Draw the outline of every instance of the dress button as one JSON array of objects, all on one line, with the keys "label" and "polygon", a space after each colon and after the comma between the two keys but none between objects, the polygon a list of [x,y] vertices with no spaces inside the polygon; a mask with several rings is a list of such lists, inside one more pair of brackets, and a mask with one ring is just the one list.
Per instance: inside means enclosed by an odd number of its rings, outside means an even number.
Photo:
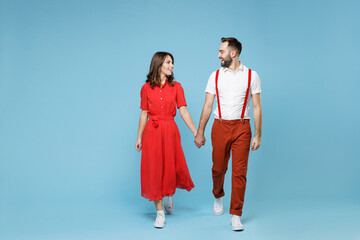
[{"label": "dress button", "polygon": [[162,98],[159,99],[162,100]]}]

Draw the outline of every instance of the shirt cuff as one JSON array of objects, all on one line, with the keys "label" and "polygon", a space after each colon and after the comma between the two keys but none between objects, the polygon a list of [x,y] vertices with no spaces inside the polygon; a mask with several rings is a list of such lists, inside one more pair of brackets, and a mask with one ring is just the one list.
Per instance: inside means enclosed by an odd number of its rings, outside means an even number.
[{"label": "shirt cuff", "polygon": [[181,104],[177,106],[178,109],[183,106],[187,106],[187,104]]},{"label": "shirt cuff", "polygon": [[211,94],[214,94],[215,96],[216,92],[213,92],[207,89],[204,91]]},{"label": "shirt cuff", "polygon": [[261,93],[261,90],[258,90],[253,92],[250,94],[254,94]]}]

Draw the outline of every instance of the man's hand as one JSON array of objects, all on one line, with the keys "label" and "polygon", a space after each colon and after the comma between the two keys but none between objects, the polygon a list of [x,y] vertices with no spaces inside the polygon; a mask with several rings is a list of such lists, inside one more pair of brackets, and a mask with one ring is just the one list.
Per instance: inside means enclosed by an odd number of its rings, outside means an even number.
[{"label": "man's hand", "polygon": [[256,150],[260,147],[261,143],[261,138],[256,136],[255,136],[252,141],[251,148],[252,151]]},{"label": "man's hand", "polygon": [[195,144],[198,148],[202,148],[200,147],[205,144],[206,140],[203,133],[200,133],[198,132],[195,137],[195,141],[194,139]]}]

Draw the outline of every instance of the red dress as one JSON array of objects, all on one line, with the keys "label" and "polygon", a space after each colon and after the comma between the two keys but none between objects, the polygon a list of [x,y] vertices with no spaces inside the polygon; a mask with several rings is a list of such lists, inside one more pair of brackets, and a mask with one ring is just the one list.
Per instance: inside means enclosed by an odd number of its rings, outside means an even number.
[{"label": "red dress", "polygon": [[168,82],[161,87],[157,85],[152,89],[149,83],[144,84],[141,90],[141,109],[148,111],[149,120],[147,122],[143,132],[142,141],[141,170],[141,195],[151,201],[161,200],[165,196],[172,196],[175,192],[175,188],[181,188],[190,191],[194,186],[189,172],[181,145],[180,133],[174,119],[176,112],[176,107],[186,106],[186,102],[183,89],[180,83],[176,82],[173,88]]}]

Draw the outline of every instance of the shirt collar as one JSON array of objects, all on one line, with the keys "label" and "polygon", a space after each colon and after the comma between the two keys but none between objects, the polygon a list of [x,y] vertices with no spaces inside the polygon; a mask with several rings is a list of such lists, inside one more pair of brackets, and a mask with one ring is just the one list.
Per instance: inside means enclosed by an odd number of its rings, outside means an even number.
[{"label": "shirt collar", "polygon": [[166,86],[171,84],[169,82],[167,79],[163,86],[156,85],[158,86],[158,87],[162,89],[166,87]]},{"label": "shirt collar", "polygon": [[[236,73],[239,71],[243,71],[244,70],[244,66],[240,60],[240,67],[239,65],[238,69],[235,70],[235,74]],[[223,67],[223,71],[226,72],[230,71],[227,67]]]}]

